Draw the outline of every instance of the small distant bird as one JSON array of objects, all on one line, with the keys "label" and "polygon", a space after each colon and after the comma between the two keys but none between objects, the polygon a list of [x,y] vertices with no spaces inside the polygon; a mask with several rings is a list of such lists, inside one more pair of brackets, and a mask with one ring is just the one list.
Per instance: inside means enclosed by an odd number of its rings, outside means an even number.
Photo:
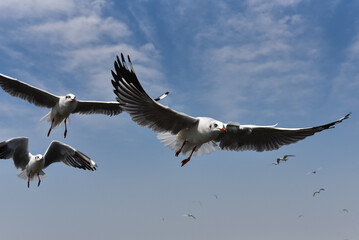
[{"label": "small distant bird", "polygon": [[[43,120],[48,120],[51,124],[47,136],[49,136],[52,129],[60,125],[64,120],[65,129],[64,134],[64,138],[66,138],[67,132],[67,121],[71,113],[88,114],[105,114],[111,116],[120,114],[122,110],[120,102],[86,101],[81,101],[76,99],[75,95],[70,93],[65,96],[57,96],[44,90],[40,89],[18,80],[2,74],[0,74],[0,86],[5,91],[11,95],[25,100],[37,106],[52,109],[49,113],[40,119]],[[155,101],[161,100],[168,95],[168,91],[166,93],[155,99]]]},{"label": "small distant bird", "polygon": [[282,146],[297,142],[324,130],[332,128],[337,124],[348,118],[350,113],[333,122],[319,126],[304,128],[277,128],[276,125],[268,126],[244,125],[236,123],[230,123],[226,124],[222,122],[209,117],[193,117],[183,113],[175,111],[152,100],[143,88],[138,80],[129,57],[127,64],[122,53],[121,60],[118,56],[114,64],[115,72],[112,70],[114,92],[117,96],[117,101],[124,104],[122,108],[129,113],[133,121],[142,126],[146,126],[159,133],[158,137],[162,143],[175,151],[175,157],[182,153],[188,157],[181,162],[181,167],[188,163],[193,155],[201,155],[210,153],[218,149],[238,151],[253,150],[258,152],[276,150]]},{"label": "small distant bird", "polygon": [[69,166],[93,171],[96,170],[97,164],[87,156],[79,151],[68,145],[57,141],[52,141],[44,155],[38,154],[33,156],[28,150],[28,137],[15,137],[0,143],[0,159],[8,159],[12,157],[15,167],[21,170],[17,175],[21,178],[27,179],[27,186],[30,187],[30,180],[35,180],[36,176],[38,180],[38,186],[40,186],[41,179],[46,176],[43,170],[51,164],[57,162],[62,162]]},{"label": "small distant bird", "polygon": [[191,214],[185,214],[182,216],[190,217],[194,219],[196,219],[196,217]]},{"label": "small distant bird", "polygon": [[307,175],[311,174],[315,174],[322,168],[318,168],[314,170],[308,172]]},{"label": "small distant bird", "polygon": [[304,216],[301,214],[297,216],[299,217],[297,218],[300,218]]},{"label": "small distant bird", "polygon": [[213,196],[217,199],[218,199],[218,195],[214,194]]},{"label": "small distant bird", "polygon": [[319,190],[314,192],[313,194],[313,198],[316,194],[318,194],[322,191],[326,191],[324,190],[326,189],[323,188],[319,189]]},{"label": "small distant bird", "polygon": [[166,97],[169,93],[168,91],[158,97],[153,100],[155,101],[159,101]]},{"label": "small distant bird", "polygon": [[349,213],[348,209],[343,209],[344,212]]},{"label": "small distant bird", "polygon": [[276,163],[279,164],[281,160],[282,161],[287,161],[288,159],[288,157],[295,157],[295,155],[284,155],[283,157],[279,158],[278,157]]}]

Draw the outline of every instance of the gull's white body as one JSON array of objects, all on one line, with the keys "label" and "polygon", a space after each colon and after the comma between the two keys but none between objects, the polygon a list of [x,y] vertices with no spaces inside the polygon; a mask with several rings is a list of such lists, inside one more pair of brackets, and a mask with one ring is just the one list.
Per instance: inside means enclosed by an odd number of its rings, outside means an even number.
[{"label": "gull's white body", "polygon": [[75,110],[78,104],[74,95],[72,94],[68,94],[68,95],[59,97],[59,100],[49,113],[44,116],[41,120],[46,120],[52,123],[52,128],[54,128],[60,125],[64,120],[68,119],[69,115]]},{"label": "gull's white body", "polygon": [[32,155],[31,153],[28,154],[29,160],[24,170],[18,173],[18,176],[24,179],[30,178],[30,180],[35,180],[35,179],[38,175],[41,176],[45,177],[46,176],[44,172],[41,170],[44,168],[44,164],[43,157],[41,154],[36,155]]},{"label": "gull's white body", "polygon": [[[185,128],[181,130],[175,135],[167,132],[158,134],[158,137],[163,144],[176,151],[180,148],[184,141],[187,141],[183,148],[181,152],[184,155],[188,156],[191,152],[194,147],[197,146],[196,150],[192,155],[200,155],[207,154],[214,151],[218,149],[218,146],[212,141],[218,137],[221,131],[218,129],[225,128],[225,124],[212,118],[206,117],[197,117],[198,123],[194,125],[189,128]],[[210,124],[212,131],[208,131]],[[212,124],[217,124],[216,129]]]}]

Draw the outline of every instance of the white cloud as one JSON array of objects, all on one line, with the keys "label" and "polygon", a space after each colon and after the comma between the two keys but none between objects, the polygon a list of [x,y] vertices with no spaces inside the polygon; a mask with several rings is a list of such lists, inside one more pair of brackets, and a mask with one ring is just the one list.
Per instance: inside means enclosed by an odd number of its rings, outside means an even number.
[{"label": "white cloud", "polygon": [[130,31],[125,24],[110,17],[106,18],[103,18],[97,15],[93,15],[89,16],[78,16],[65,20],[60,20],[53,22],[48,22],[41,24],[28,27],[23,31],[27,36],[31,35],[35,38],[53,44],[61,45],[65,47],[77,47],[85,44],[96,43],[105,38],[116,39],[122,39],[127,37],[130,35]]},{"label": "white cloud", "polygon": [[276,8],[289,7],[293,7],[303,1],[301,0],[274,0],[270,1],[262,0],[248,0],[247,3],[251,11],[252,10],[258,12],[264,11],[268,11],[272,10]]},{"label": "white cloud", "polygon": [[87,97],[91,96],[100,97],[110,100],[114,100],[114,95],[112,91],[112,86],[110,82],[112,76],[110,71],[114,69],[113,64],[117,54],[119,57],[122,52],[125,56],[129,55],[133,63],[137,75],[141,80],[142,84],[149,87],[149,91],[154,90],[155,93],[163,91],[165,84],[159,84],[163,78],[163,75],[160,70],[159,57],[156,49],[150,43],[137,48],[127,44],[119,44],[117,45],[99,45],[96,47],[85,47],[71,50],[63,53],[64,61],[62,71],[69,72],[75,76],[78,82],[83,82],[86,78],[86,88]]},{"label": "white cloud", "polygon": [[56,14],[63,14],[67,15],[72,14],[76,11],[76,1],[72,0],[64,0],[60,1],[54,0],[2,0],[0,3],[0,10],[2,14],[0,15],[0,19],[11,19],[34,18],[38,19],[46,16],[50,16]]},{"label": "white cloud", "polygon": [[[18,10],[11,2],[1,2],[0,10],[6,11],[11,15],[16,15],[16,18],[35,19],[24,24],[20,21],[15,27],[7,31],[8,37],[0,38],[0,42],[8,42],[7,46],[16,43],[24,48],[37,53],[47,54],[52,56],[51,62],[41,64],[55,64],[54,76],[65,73],[69,75],[62,77],[62,90],[67,88],[71,91],[77,86],[81,86],[86,94],[86,98],[96,97],[98,99],[113,100],[114,96],[110,82],[115,56],[122,52],[131,56],[132,60],[136,62],[136,72],[149,84],[157,82],[163,77],[159,65],[159,55],[154,45],[149,43],[135,46],[131,40],[133,37],[131,32],[125,23],[113,17],[104,15],[103,10],[111,6],[111,2],[100,0],[82,0],[78,1],[67,0],[60,3],[56,2],[35,0],[36,1],[25,1]],[[11,47],[4,46],[0,47],[3,52],[7,52],[11,57],[22,60],[23,56],[22,52],[13,51]],[[30,5],[32,3],[37,12],[33,12],[22,6]],[[71,79],[71,85],[66,85],[67,79]],[[22,75],[28,75],[24,71]],[[47,83],[52,84],[51,79]],[[162,87],[150,87],[156,89]]]}]

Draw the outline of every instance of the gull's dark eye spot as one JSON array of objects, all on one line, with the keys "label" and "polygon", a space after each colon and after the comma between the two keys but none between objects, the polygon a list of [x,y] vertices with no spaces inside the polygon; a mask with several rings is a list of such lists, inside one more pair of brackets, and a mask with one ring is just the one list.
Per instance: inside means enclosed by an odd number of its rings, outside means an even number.
[{"label": "gull's dark eye spot", "polygon": [[214,123],[214,127],[217,127],[219,125],[215,124]]},{"label": "gull's dark eye spot", "polygon": [[213,127],[211,126],[213,125],[209,125],[209,128]]}]

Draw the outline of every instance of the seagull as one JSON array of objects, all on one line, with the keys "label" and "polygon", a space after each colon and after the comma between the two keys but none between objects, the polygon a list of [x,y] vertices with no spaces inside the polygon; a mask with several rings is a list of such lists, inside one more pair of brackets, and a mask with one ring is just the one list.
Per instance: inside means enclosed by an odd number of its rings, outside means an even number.
[{"label": "seagull", "polygon": [[[57,96],[44,90],[35,87],[6,75],[0,74],[0,87],[5,91],[11,95],[25,100],[37,106],[52,109],[49,113],[44,116],[41,120],[47,120],[51,123],[47,136],[49,136],[52,129],[60,125],[64,120],[65,129],[64,134],[64,138],[66,138],[67,132],[67,120],[72,113],[87,114],[105,114],[111,116],[120,114],[122,111],[121,104],[117,102],[89,101],[83,101],[77,100],[75,95],[70,93],[65,96]],[[168,91],[166,93],[155,99],[155,101],[159,101],[168,95]]]},{"label": "seagull", "polygon": [[288,159],[288,157],[295,157],[295,155],[285,155],[281,158],[277,158],[277,163],[279,164],[280,161],[287,161]]},{"label": "seagull", "polygon": [[322,168],[317,168],[317,169],[310,171],[305,175],[314,174],[315,174]]},{"label": "seagull", "polygon": [[343,209],[344,212],[349,213],[348,209]]},{"label": "seagull", "polygon": [[38,177],[38,185],[40,187],[41,179],[46,176],[43,170],[51,164],[57,162],[62,162],[69,166],[86,170],[90,170],[92,171],[96,170],[97,164],[86,155],[70,146],[58,141],[52,141],[44,155],[40,154],[34,155],[28,152],[28,137],[17,137],[6,140],[0,143],[0,159],[6,159],[13,158],[15,167],[21,170],[17,175],[21,178],[27,179],[27,186],[30,187],[30,180],[34,180]]},{"label": "seagull", "polygon": [[323,188],[319,189],[319,190],[314,192],[313,194],[313,198],[316,194],[318,194],[322,191],[326,191],[324,190],[326,189]]},{"label": "seagull", "polygon": [[197,219],[196,217],[191,214],[185,214],[182,216],[192,217],[190,218]]},{"label": "seagull", "polygon": [[213,196],[217,199],[218,199],[218,195],[214,194]]},{"label": "seagull", "polygon": [[282,146],[296,142],[323,130],[332,128],[337,124],[348,118],[350,113],[336,121],[320,126],[305,128],[277,128],[276,125],[270,126],[243,125],[235,123],[224,123],[209,117],[193,117],[183,113],[175,111],[170,108],[156,102],[152,100],[142,87],[134,71],[131,60],[128,55],[128,67],[123,55],[121,53],[121,61],[118,56],[114,64],[116,73],[112,70],[114,92],[117,96],[116,98],[119,103],[124,104],[122,108],[129,113],[133,121],[142,126],[146,126],[159,133],[158,137],[162,143],[176,152],[175,156],[181,154],[190,156],[182,161],[182,166],[189,162],[193,154],[198,155],[206,154],[214,151],[218,149],[239,151],[252,150],[260,152],[265,151],[276,150]]}]

